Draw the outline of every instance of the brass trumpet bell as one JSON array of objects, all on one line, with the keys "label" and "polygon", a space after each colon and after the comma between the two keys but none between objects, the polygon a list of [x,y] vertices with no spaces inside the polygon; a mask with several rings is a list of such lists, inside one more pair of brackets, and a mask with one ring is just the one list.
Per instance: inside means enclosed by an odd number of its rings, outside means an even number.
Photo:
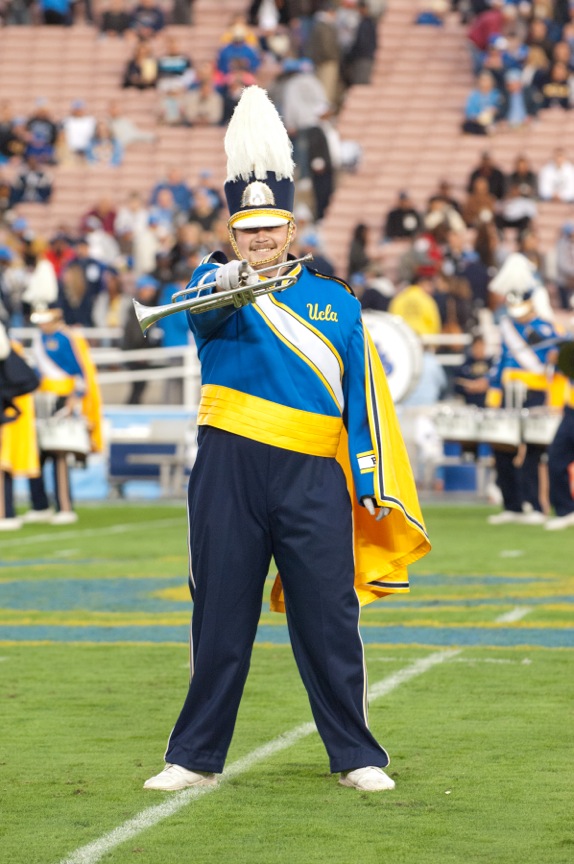
[{"label": "brass trumpet bell", "polygon": [[[254,302],[257,297],[290,287],[297,281],[297,276],[287,274],[282,276],[277,276],[262,280],[256,285],[240,284],[236,289],[199,296],[203,290],[216,288],[215,281],[191,288],[189,287],[172,295],[172,303],[156,306],[147,306],[133,299],[133,305],[138,322],[144,335],[153,324],[174,313],[185,311],[194,314],[229,305],[239,308]],[[299,259],[291,260],[280,266],[292,266],[301,263],[306,263],[312,260],[312,255],[308,254]],[[278,269],[278,265],[274,265],[255,272],[259,273]],[[248,262],[244,261],[244,273],[243,277],[246,281],[248,273]],[[183,300],[175,299],[194,292],[196,296]]]}]

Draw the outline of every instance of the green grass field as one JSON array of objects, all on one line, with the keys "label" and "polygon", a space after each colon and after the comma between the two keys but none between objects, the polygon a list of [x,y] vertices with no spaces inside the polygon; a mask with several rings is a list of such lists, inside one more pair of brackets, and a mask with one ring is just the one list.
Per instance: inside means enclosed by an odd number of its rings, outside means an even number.
[{"label": "green grass field", "polygon": [[374,795],[341,788],[329,773],[321,739],[307,731],[311,713],[289,649],[283,618],[264,609],[251,670],[229,758],[229,775],[216,790],[200,795],[143,792],[143,781],[161,768],[164,746],[186,691],[189,602],[186,585],[185,513],[182,505],[136,505],[80,508],[81,522],[71,527],[31,526],[0,538],[0,644],[1,718],[0,755],[0,863],[5,864],[128,864],[181,864],[185,862],[324,864],[515,864],[520,861],[569,864],[574,860],[572,797],[574,769],[574,531],[553,534],[528,526],[486,526],[486,508],[430,506],[424,510],[434,551],[411,569],[412,592],[365,608],[362,627],[372,694],[370,720],[374,733],[389,751],[396,791]]}]

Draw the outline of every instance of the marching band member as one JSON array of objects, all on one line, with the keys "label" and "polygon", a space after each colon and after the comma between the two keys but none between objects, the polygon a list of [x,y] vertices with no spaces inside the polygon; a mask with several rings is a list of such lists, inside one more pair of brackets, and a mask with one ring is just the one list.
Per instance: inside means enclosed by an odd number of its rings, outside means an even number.
[{"label": "marching band member", "polygon": [[[490,408],[530,408],[550,404],[555,401],[554,390],[554,363],[557,355],[556,344],[558,335],[552,323],[537,316],[534,303],[535,285],[531,277],[519,266],[512,272],[507,268],[507,274],[514,287],[505,291],[506,314],[500,321],[501,343],[500,354],[490,373],[489,389],[486,395],[486,406]],[[542,524],[545,520],[539,497],[539,466],[544,447],[529,444],[521,446],[518,451],[493,445],[498,485],[502,494],[504,510],[487,518],[490,525],[496,525],[514,522],[526,524]]]},{"label": "marching band member", "polygon": [[569,380],[568,394],[561,422],[548,452],[549,487],[550,501],[556,515],[545,523],[545,530],[557,531],[574,525],[574,341],[565,341],[559,349],[557,367]]},{"label": "marching band member", "polygon": [[[18,530],[24,523],[16,514],[14,499],[13,476],[38,477],[40,472],[39,457],[36,436],[33,396],[32,391],[13,398],[10,405],[0,405],[0,531]],[[11,348],[23,358],[23,351],[19,343],[9,339],[4,325],[0,322],[0,361],[6,358]],[[30,368],[31,389],[39,382]]]},{"label": "marching band member", "polygon": [[228,176],[225,189],[230,215],[230,237],[237,261],[215,252],[196,269],[191,284],[212,292],[240,288],[245,261],[247,286],[257,286],[264,267],[291,278],[277,294],[261,294],[240,308],[229,305],[188,316],[202,366],[202,395],[198,413],[199,447],[189,486],[190,588],[194,601],[191,635],[191,680],[187,697],[169,740],[164,771],[145,782],[145,788],[168,791],[215,783],[224,766],[248,669],[262,603],[263,588],[272,557],[281,571],[272,591],[271,609],[286,612],[292,647],[333,772],[340,772],[342,785],[370,791],[392,789],[395,782],[383,771],[390,759],[367,727],[364,652],[358,628],[360,605],[389,593],[409,590],[406,566],[429,551],[412,474],[380,361],[362,323],[359,303],[346,284],[288,260],[289,247],[295,236],[293,166],[289,139],[273,104],[258,86],[245,88],[226,133]]},{"label": "marching band member", "polygon": [[[39,264],[25,298],[34,306],[30,321],[39,326],[32,346],[36,365],[41,380],[39,393],[48,395],[51,416],[64,417],[71,414],[79,414],[85,417],[89,429],[92,452],[99,452],[102,448],[101,398],[93,362],[90,357],[88,345],[79,330],[65,326],[63,312],[57,301],[57,284],[50,263],[46,261]],[[23,518],[30,522],[49,521],[53,524],[72,524],[79,518],[73,509],[67,452],[42,450],[40,441],[40,460],[42,469],[38,477],[30,480],[32,508]],[[55,511],[50,506],[44,482],[43,469],[48,459],[53,461]]]}]

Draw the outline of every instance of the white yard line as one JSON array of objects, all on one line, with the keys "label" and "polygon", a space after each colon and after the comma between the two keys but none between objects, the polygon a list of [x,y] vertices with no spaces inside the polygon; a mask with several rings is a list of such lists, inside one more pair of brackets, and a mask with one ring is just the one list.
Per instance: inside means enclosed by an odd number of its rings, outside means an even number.
[{"label": "white yard line", "polygon": [[58,543],[64,540],[113,534],[120,534],[155,527],[165,527],[185,524],[185,511],[182,511],[182,516],[178,518],[127,523],[91,529],[79,529],[62,532],[54,531],[47,533],[24,538],[20,537],[11,539],[2,543],[3,548],[14,546],[28,547],[30,544],[50,541]]},{"label": "white yard line", "polygon": [[518,606],[495,619],[495,623],[514,623],[522,619],[532,611],[532,607],[526,606]]},{"label": "white yard line", "polygon": [[[219,787],[209,787],[191,788],[169,796],[163,803],[146,809],[102,837],[78,849],[62,860],[59,864],[95,864],[101,860],[103,856],[123,843],[174,814],[192,801],[208,793],[216,791]],[[220,785],[230,778],[245,773],[257,764],[298,742],[316,731],[315,723],[310,722],[301,725],[268,742],[227,767],[220,781]],[[419,660],[374,684],[370,689],[370,702],[387,695],[402,684],[459,654],[461,650],[455,649],[437,652]]]}]

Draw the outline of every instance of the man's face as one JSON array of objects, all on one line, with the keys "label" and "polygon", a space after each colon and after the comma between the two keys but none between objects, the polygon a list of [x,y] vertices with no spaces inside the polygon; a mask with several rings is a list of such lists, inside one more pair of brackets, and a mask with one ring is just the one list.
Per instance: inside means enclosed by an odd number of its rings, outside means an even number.
[{"label": "man's face", "polygon": [[[287,241],[289,224],[279,226],[259,228],[235,229],[234,235],[238,249],[242,258],[247,260],[255,270],[264,265],[263,262],[267,261],[277,252],[278,262],[286,259],[288,251],[286,247],[280,256],[278,254]],[[295,226],[293,226],[292,239],[296,236]]]}]

